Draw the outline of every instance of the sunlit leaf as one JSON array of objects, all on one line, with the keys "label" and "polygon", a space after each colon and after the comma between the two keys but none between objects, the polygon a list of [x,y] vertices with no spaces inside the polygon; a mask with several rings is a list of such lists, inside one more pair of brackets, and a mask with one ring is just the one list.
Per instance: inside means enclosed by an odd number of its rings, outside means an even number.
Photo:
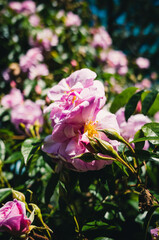
[{"label": "sunlit leaf", "polygon": [[136,91],[138,89],[135,87],[130,87],[126,89],[121,93],[117,95],[111,105],[110,110],[113,114],[114,113],[120,108],[124,106],[125,106],[125,105]]},{"label": "sunlit leaf", "polygon": [[9,188],[3,188],[1,189],[0,190],[0,203],[4,201],[4,199],[8,197],[12,192],[13,191]]},{"label": "sunlit leaf", "polygon": [[153,90],[147,94],[142,103],[142,112],[145,116],[154,102],[157,96],[158,92],[157,90]]},{"label": "sunlit leaf", "polygon": [[4,142],[0,139],[0,160],[4,161],[5,157],[5,151],[6,151]]},{"label": "sunlit leaf", "polygon": [[128,120],[131,115],[135,112],[137,104],[141,98],[141,96],[143,92],[143,91],[144,90],[140,91],[133,95],[129,100],[125,107],[125,117],[126,121]]},{"label": "sunlit leaf", "polygon": [[[157,137],[158,139],[159,135],[159,123],[153,122],[152,123],[148,123],[143,126],[142,129],[143,132],[146,137]],[[149,140],[151,143],[156,145],[159,144],[159,140],[153,140],[149,139]]]},{"label": "sunlit leaf", "polygon": [[21,152],[23,156],[25,165],[26,165],[28,161],[31,157],[32,155],[32,150],[37,146],[32,144],[39,142],[38,141],[38,139],[33,138],[31,139],[26,139],[23,143],[21,148]]}]

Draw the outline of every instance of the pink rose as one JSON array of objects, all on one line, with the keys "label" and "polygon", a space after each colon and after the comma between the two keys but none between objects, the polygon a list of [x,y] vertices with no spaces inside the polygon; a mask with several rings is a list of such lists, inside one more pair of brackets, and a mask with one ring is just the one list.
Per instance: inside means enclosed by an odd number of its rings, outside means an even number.
[{"label": "pink rose", "polygon": [[35,66],[36,65],[41,61],[43,60],[43,56],[40,49],[35,47],[36,48],[32,48],[27,51],[26,55],[21,56],[20,61],[20,66],[23,72],[27,72],[30,68],[31,66]]},{"label": "pink rose", "polygon": [[34,14],[36,11],[36,5],[34,1],[30,0],[25,0],[27,1],[22,2],[22,13],[24,13],[26,15]]},{"label": "pink rose", "polygon": [[72,12],[68,12],[65,20],[65,24],[67,27],[76,26],[80,26],[81,24],[81,20],[78,15],[77,15]]},{"label": "pink rose", "polygon": [[145,69],[149,68],[150,64],[150,61],[146,58],[140,57],[136,59],[136,64],[137,64],[139,68],[144,69]]},{"label": "pink rose", "polygon": [[107,165],[113,163],[110,161],[94,160],[88,164],[80,159],[73,159],[73,157],[83,153],[88,152],[87,147],[85,146],[89,146],[89,137],[97,137],[104,140],[108,141],[114,148],[116,151],[118,146],[118,142],[116,141],[109,140],[104,134],[97,131],[98,129],[111,128],[115,129],[119,134],[119,128],[116,119],[116,115],[112,114],[105,110],[97,111],[97,103],[94,101],[95,97],[93,97],[88,100],[83,102],[72,110],[71,112],[62,119],[55,125],[51,136],[49,136],[45,139],[44,144],[42,149],[50,155],[60,163],[61,160],[65,166],[69,168],[79,171],[98,170],[102,168]]},{"label": "pink rose", "polygon": [[29,23],[34,27],[36,27],[40,24],[40,20],[39,16],[34,14],[35,15],[31,15],[29,18]]},{"label": "pink rose", "polygon": [[126,55],[123,52],[115,50],[110,50],[107,55],[107,59],[106,59],[108,64],[111,68],[115,68],[116,71],[121,75],[125,75],[127,73],[128,69],[127,65],[128,63]]},{"label": "pink rose", "polygon": [[13,1],[9,3],[9,7],[14,11],[17,13],[20,13],[22,9],[22,4],[20,2],[16,1]]},{"label": "pink rose", "polygon": [[24,103],[13,108],[11,112],[11,121],[15,126],[18,131],[21,132],[20,127],[19,129],[19,124],[22,123],[24,124],[27,130],[29,130],[30,126],[35,124],[37,122],[41,126],[40,130],[42,130],[43,120],[42,111],[39,105],[35,103],[30,100],[26,100]]},{"label": "pink rose", "polygon": [[66,79],[62,79],[59,83],[51,88],[48,94],[49,99],[55,101],[49,107],[44,110],[47,111],[51,111],[50,117],[52,121],[52,126],[56,123],[62,118],[65,116],[63,115],[68,115],[72,110],[83,102],[88,100],[92,97],[95,99],[93,100],[97,102],[97,109],[99,109],[103,107],[105,103],[106,99],[103,85],[101,82],[97,80],[93,81],[96,77],[96,73],[90,70],[85,68],[85,69],[78,70],[73,73],[68,77]]},{"label": "pink rose", "polygon": [[47,76],[49,73],[48,69],[46,64],[38,64],[34,66],[32,66],[30,67],[29,72],[29,79],[34,80],[36,78],[38,78],[42,76]]},{"label": "pink rose", "polygon": [[92,46],[96,48],[99,47],[103,48],[101,49],[106,49],[112,44],[112,40],[110,36],[107,31],[106,31],[104,27],[101,27],[92,29],[91,31],[93,34],[93,39],[91,43]]},{"label": "pink rose", "polygon": [[151,86],[151,81],[149,79],[145,78],[140,82],[135,84],[135,86],[141,89],[144,89],[152,87]]},{"label": "pink rose", "polygon": [[46,29],[43,29],[37,32],[36,36],[30,38],[30,45],[35,46],[37,46],[42,48],[46,50],[47,51],[48,51],[53,47],[57,46],[58,42],[58,36],[51,31],[52,30],[48,28],[44,28]]},{"label": "pink rose", "polygon": [[[116,112],[117,121],[119,125],[121,134],[126,140],[131,141],[134,139],[134,136],[137,131],[140,130],[143,125],[147,123],[151,122],[151,121],[148,117],[143,115],[144,114],[139,114],[133,115],[129,118],[127,122],[126,122],[124,114],[125,110],[123,107]],[[148,142],[146,142],[145,145],[144,149],[148,148]]]},{"label": "pink rose", "polygon": [[12,108],[16,106],[21,104],[23,101],[23,96],[20,90],[16,88],[12,88],[14,89],[11,89],[10,93],[6,95],[3,97],[2,98],[1,102],[2,106],[4,106],[6,108]]},{"label": "pink rose", "polygon": [[5,204],[1,209],[0,207],[0,232],[7,232],[15,236],[19,236],[24,233],[27,233],[29,230],[29,226],[31,223],[30,219],[28,217],[27,219],[26,213],[25,204],[22,202],[15,199],[12,201],[10,201]]}]

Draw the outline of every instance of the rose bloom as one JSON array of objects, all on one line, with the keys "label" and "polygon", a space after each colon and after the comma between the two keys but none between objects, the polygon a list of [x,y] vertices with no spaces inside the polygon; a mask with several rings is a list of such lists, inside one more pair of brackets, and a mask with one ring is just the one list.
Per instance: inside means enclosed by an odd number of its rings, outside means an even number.
[{"label": "rose bloom", "polygon": [[32,79],[38,78],[42,76],[47,76],[49,73],[48,69],[46,64],[36,64],[38,65],[32,66],[30,67],[29,72],[29,79],[34,80]]},{"label": "rose bloom", "polygon": [[135,84],[135,87],[137,87],[141,89],[144,89],[152,87],[151,86],[151,81],[148,79],[146,78],[144,79],[140,82]]},{"label": "rose bloom", "polygon": [[107,31],[106,31],[104,27],[100,27],[98,28],[94,28],[90,31],[93,33],[93,39],[91,43],[92,46],[96,48],[99,47],[103,49],[107,49],[112,43],[112,40],[110,36]]},{"label": "rose bloom", "polygon": [[11,89],[10,93],[8,94],[3,97],[2,96],[1,102],[2,106],[6,108],[12,108],[16,106],[21,104],[23,101],[23,96],[20,90],[16,88],[12,88],[14,89]]},{"label": "rose bloom", "polygon": [[29,231],[29,227],[31,223],[30,219],[28,217],[27,219],[26,213],[25,204],[22,202],[15,199],[12,201],[7,202],[4,206],[0,208],[0,232],[7,232],[14,236],[19,236]]},{"label": "rose bloom", "polygon": [[156,229],[151,229],[150,231],[152,239],[153,240],[159,240],[159,228],[154,228]]},{"label": "rose bloom", "polygon": [[35,15],[31,15],[29,18],[29,23],[34,27],[36,27],[40,24],[40,20],[39,16],[34,14]]},{"label": "rose bloom", "polygon": [[104,140],[108,141],[116,151],[118,146],[118,141],[109,140],[104,134],[97,131],[98,129],[111,128],[115,129],[119,134],[119,128],[116,120],[116,116],[105,110],[101,110],[97,111],[96,106],[95,97],[93,97],[88,100],[83,102],[72,110],[71,112],[55,125],[51,136],[46,137],[43,145],[42,150],[52,156],[55,161],[59,164],[64,164],[68,168],[78,171],[98,170],[102,168],[107,165],[112,163],[112,161],[94,160],[91,162],[85,162],[78,158],[73,160],[73,156],[74,157],[89,151],[86,149],[90,147],[89,138],[97,137]]},{"label": "rose bloom", "polygon": [[42,110],[41,109],[39,105],[35,103],[30,100],[26,100],[24,103],[13,108],[11,112],[11,121],[15,126],[19,133],[20,132],[21,134],[21,131],[19,127],[19,124],[22,123],[24,124],[27,130],[29,130],[30,126],[36,124],[34,123],[38,123],[40,126],[41,127],[40,130],[42,130],[43,120]]},{"label": "rose bloom", "polygon": [[81,25],[81,21],[80,17],[72,12],[68,12],[65,20],[65,25],[66,27],[77,26],[77,27]]},{"label": "rose bloom", "polygon": [[150,61],[146,58],[140,57],[136,59],[136,64],[137,64],[139,68],[144,69],[145,69],[149,68],[150,64]]},{"label": "rose bloom", "polygon": [[36,6],[35,2],[30,0],[25,0],[27,1],[22,2],[22,13],[24,13],[26,15],[34,14],[36,11]]},{"label": "rose bloom", "polygon": [[55,101],[49,107],[45,109],[45,112],[50,111],[51,111],[50,117],[52,122],[52,126],[60,120],[65,115],[66,115],[73,110],[76,106],[80,104],[84,101],[90,98],[95,96],[95,101],[97,101],[97,109],[101,109],[104,105],[106,100],[103,84],[98,80],[93,81],[96,77],[96,73],[88,69],[84,68],[85,69],[78,70],[73,73],[68,77],[64,79],[63,79],[56,85],[51,88],[48,93],[48,96],[50,100]]},{"label": "rose bloom", "polygon": [[27,51],[26,55],[21,56],[20,59],[20,66],[23,72],[27,72],[30,68],[31,66],[36,65],[41,61],[43,60],[43,56],[40,49],[36,47],[34,48],[32,48]]},{"label": "rose bloom", "polygon": [[[124,114],[125,110],[123,107],[116,112],[117,121],[119,125],[121,134],[126,140],[131,141],[134,139],[134,136],[137,131],[140,130],[143,125],[147,123],[151,122],[151,121],[148,117],[143,115],[144,114],[139,114],[133,115],[129,118],[127,122],[126,122]],[[147,149],[148,147],[148,142],[145,142],[145,147],[143,148]]]},{"label": "rose bloom", "polygon": [[110,50],[107,55],[107,59],[106,60],[108,64],[111,68],[115,68],[115,69],[120,75],[124,75],[126,74],[128,70],[127,66],[128,62],[126,56],[123,52],[115,50]]},{"label": "rose bloom", "polygon": [[17,13],[20,13],[22,9],[22,4],[20,2],[16,1],[13,1],[9,3],[9,7],[14,11]]},{"label": "rose bloom", "polygon": [[101,110],[105,103],[106,99],[103,84],[97,80],[93,81],[96,77],[96,73],[88,69],[81,69],[73,73],[67,78],[62,80],[56,85],[51,88],[48,94],[49,99],[55,101],[44,111],[51,111],[50,118],[52,122],[53,130],[52,135],[46,137],[42,150],[49,154],[60,164],[61,162],[69,168],[79,171],[97,170],[102,168],[106,165],[113,162],[109,161],[95,160],[89,163],[87,163],[79,159],[72,159],[73,157],[89,151],[86,149],[90,146],[89,137],[97,137],[109,141],[115,149],[117,149],[118,141],[110,141],[104,134],[97,131],[99,129],[108,128],[112,128],[119,132],[119,128],[116,120],[116,116],[105,110]]},{"label": "rose bloom", "polygon": [[37,32],[36,36],[34,38],[30,37],[30,43],[32,46],[36,46],[41,47],[47,51],[48,51],[52,48],[51,47],[57,46],[58,42],[58,38],[57,35],[52,32],[51,29],[47,28],[46,28],[42,30],[38,32]]},{"label": "rose bloom", "polygon": [[17,13],[21,13],[25,15],[29,15],[35,13],[36,9],[36,6],[34,1],[29,0],[27,1],[22,2],[22,3],[17,1],[13,1],[9,3],[9,7]]}]

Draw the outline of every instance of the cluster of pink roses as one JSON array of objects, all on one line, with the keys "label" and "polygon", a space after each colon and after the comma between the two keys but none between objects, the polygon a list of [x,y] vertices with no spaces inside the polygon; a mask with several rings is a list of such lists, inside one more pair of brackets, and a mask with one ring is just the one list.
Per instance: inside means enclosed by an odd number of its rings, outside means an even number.
[{"label": "cluster of pink roses", "polygon": [[1,101],[2,106],[7,109],[11,109],[11,121],[14,125],[16,128],[18,132],[22,132],[19,126],[21,122],[25,127],[26,130],[29,131],[31,125],[38,124],[40,128],[39,130],[42,130],[43,120],[42,110],[41,109],[39,105],[30,100],[24,100],[23,96],[20,90],[16,88],[12,88],[14,89],[11,89],[10,93],[4,96]]},{"label": "cluster of pink roses", "polygon": [[27,16],[35,13],[36,9],[36,5],[34,1],[30,0],[25,0],[27,1],[20,2],[16,1],[12,1],[9,3],[9,7],[17,13],[19,13],[23,14]]},{"label": "cluster of pink roses", "polygon": [[32,79],[38,78],[42,76],[47,76],[49,73],[48,68],[46,64],[40,62],[44,59],[44,58],[40,49],[36,47],[28,50],[26,54],[20,57],[20,62],[19,64],[22,71],[27,73],[29,78],[29,79],[34,80]]},{"label": "cluster of pink roses", "polygon": [[115,131],[119,133],[119,128],[115,115],[103,108],[106,100],[103,84],[98,80],[94,80],[96,77],[96,73],[88,69],[81,69],[73,73],[65,79],[63,79],[56,85],[51,88],[48,94],[49,99],[55,101],[45,109],[45,112],[50,111],[50,117],[53,129],[52,135],[46,137],[42,149],[53,157],[59,164],[61,163],[66,164],[66,166],[77,171],[97,170],[102,168],[106,165],[111,163],[110,161],[94,160],[91,162],[87,163],[78,158],[73,158],[78,155],[87,152],[90,144],[89,139],[95,137],[108,141],[116,150],[119,143],[117,141],[108,139],[103,133],[99,133],[98,129],[111,128],[115,129]]}]

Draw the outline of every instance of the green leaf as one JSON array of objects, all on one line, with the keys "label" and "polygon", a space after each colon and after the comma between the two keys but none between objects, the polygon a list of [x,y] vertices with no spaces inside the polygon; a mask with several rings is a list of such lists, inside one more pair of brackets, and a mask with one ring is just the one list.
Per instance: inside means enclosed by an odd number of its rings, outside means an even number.
[{"label": "green leaf", "polygon": [[15,153],[11,153],[13,154],[7,158],[4,162],[4,164],[10,164],[14,163],[18,160],[22,158],[22,156],[21,152],[13,152]]},{"label": "green leaf", "polygon": [[0,203],[4,201],[4,199],[8,197],[12,192],[13,191],[9,188],[2,188],[4,189],[0,189]]},{"label": "green leaf", "polygon": [[27,165],[27,163],[33,154],[32,151],[34,148],[37,148],[36,144],[34,146],[34,143],[37,143],[39,140],[34,138],[29,138],[31,139],[26,139],[23,143],[21,148],[21,152],[23,156],[25,165]]},{"label": "green leaf", "polygon": [[115,161],[113,162],[116,163],[121,170],[127,175],[125,176],[129,176],[129,175],[125,166],[122,165],[124,164],[119,163],[121,162]]},{"label": "green leaf", "polygon": [[0,139],[0,160],[4,161],[5,157],[5,146],[4,142]]},{"label": "green leaf", "polygon": [[153,140],[158,140],[159,142],[159,137],[154,137],[156,136],[152,137],[145,137],[136,139],[130,142],[130,143],[134,143],[141,142],[148,140],[148,141]]},{"label": "green leaf", "polygon": [[53,174],[51,174],[51,178],[50,178],[46,187],[45,194],[45,202],[48,204],[49,203],[52,196],[57,185],[59,178],[59,174],[55,173]]},{"label": "green leaf", "polygon": [[129,100],[125,107],[125,117],[126,121],[128,120],[131,115],[135,112],[137,104],[141,98],[141,96],[143,92],[143,91],[144,90],[140,91],[133,95]]},{"label": "green leaf", "polygon": [[[151,122],[153,123],[148,123],[146,124],[141,128],[143,132],[146,137],[157,137],[158,139],[159,135],[159,123]],[[159,140],[153,140],[149,139],[150,142],[155,145],[159,144]]]},{"label": "green leaf", "polygon": [[157,90],[153,90],[147,94],[142,103],[142,112],[145,116],[154,102],[157,96],[158,92]]},{"label": "green leaf", "polygon": [[113,114],[114,113],[120,108],[124,106],[125,106],[125,105],[136,91],[138,89],[135,87],[130,87],[126,89],[121,93],[117,95],[111,105],[110,110]]},{"label": "green leaf", "polygon": [[155,113],[159,111],[159,93],[156,98],[155,99],[155,100],[150,108],[148,112],[148,116],[149,115],[153,116]]},{"label": "green leaf", "polygon": [[99,230],[101,228],[107,229],[111,229],[116,228],[115,226],[111,226],[107,223],[100,221],[94,220],[96,221],[89,222],[85,224],[82,228],[83,233],[84,232],[89,230],[98,229]]},{"label": "green leaf", "polygon": [[144,240],[148,239],[147,238],[148,229],[149,227],[152,216],[155,211],[159,206],[159,205],[155,205],[157,206],[152,206],[150,210],[148,212],[146,216],[144,224],[145,230],[145,236]]}]

